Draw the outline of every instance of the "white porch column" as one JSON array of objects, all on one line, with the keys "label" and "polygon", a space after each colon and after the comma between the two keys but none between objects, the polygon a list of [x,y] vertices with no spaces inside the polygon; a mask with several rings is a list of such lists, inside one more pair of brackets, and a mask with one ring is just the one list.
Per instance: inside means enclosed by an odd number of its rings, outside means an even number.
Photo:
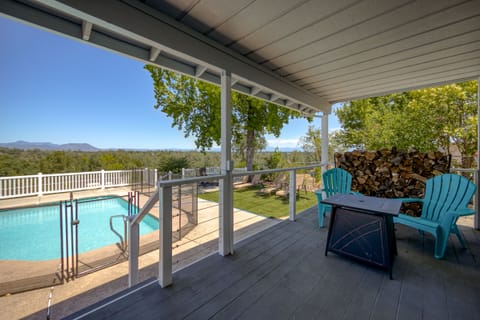
[{"label": "white porch column", "polygon": [[223,256],[233,254],[233,183],[232,179],[233,164],[231,158],[231,73],[228,71],[222,71],[221,78],[221,168],[221,174],[226,175],[224,179],[220,181],[219,204],[219,253]]},{"label": "white porch column", "polygon": [[328,115],[327,113],[323,113],[321,120],[321,140],[322,144],[321,149],[321,162],[325,165],[322,165],[322,175],[327,169],[327,164],[329,163],[328,146]]}]

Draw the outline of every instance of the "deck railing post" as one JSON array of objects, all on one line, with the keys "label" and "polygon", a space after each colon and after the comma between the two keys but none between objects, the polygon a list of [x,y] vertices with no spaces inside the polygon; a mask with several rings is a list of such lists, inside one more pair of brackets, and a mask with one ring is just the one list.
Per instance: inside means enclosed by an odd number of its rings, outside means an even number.
[{"label": "deck railing post", "polygon": [[101,190],[104,190],[105,188],[105,171],[103,168],[101,171]]},{"label": "deck railing post", "polygon": [[40,198],[43,194],[43,182],[42,184],[43,180],[42,173],[38,173],[38,195]]},{"label": "deck railing post", "polygon": [[289,220],[291,221],[295,221],[296,219],[296,194],[297,190],[296,185],[296,170],[292,170],[290,171],[289,192]]},{"label": "deck railing post", "polygon": [[163,288],[172,284],[172,186],[161,186],[159,190],[159,194],[160,212],[159,216],[160,220],[159,237],[160,241],[159,246],[159,285]]},{"label": "deck railing post", "polygon": [[138,283],[138,269],[139,263],[138,265],[139,251],[139,223],[133,221],[134,216],[129,216],[128,219],[129,232],[128,233],[128,246],[129,268],[128,284],[130,288]]}]

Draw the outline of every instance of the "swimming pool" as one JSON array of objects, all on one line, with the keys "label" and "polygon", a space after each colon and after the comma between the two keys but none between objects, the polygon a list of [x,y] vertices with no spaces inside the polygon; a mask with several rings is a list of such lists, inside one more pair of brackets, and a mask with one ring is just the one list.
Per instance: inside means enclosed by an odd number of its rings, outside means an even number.
[{"label": "swimming pool", "polygon": [[[30,261],[45,260],[60,258],[60,223],[59,204],[46,206],[8,210],[0,210],[0,260],[26,260]],[[119,238],[110,229],[110,216],[115,215],[127,215],[128,203],[123,198],[84,199],[78,202],[79,223],[78,228],[78,238],[79,254],[120,242]],[[140,234],[143,235],[159,229],[158,219],[148,214],[140,225]],[[123,219],[117,218],[112,220],[114,228],[123,235],[124,226]]]}]

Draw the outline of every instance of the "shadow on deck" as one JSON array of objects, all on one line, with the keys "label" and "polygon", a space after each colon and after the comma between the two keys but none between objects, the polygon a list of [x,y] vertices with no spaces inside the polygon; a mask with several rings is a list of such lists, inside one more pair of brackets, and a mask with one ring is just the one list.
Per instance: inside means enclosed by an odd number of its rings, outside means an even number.
[{"label": "shadow on deck", "polygon": [[480,309],[480,232],[468,227],[460,227],[467,241],[469,248],[465,250],[460,249],[456,238],[451,237],[444,260],[436,260],[433,256],[434,239],[427,235],[423,237],[415,231],[400,225],[396,227],[398,253],[393,266],[393,280],[389,280],[388,272],[330,253],[324,256],[327,228],[318,229],[316,218],[316,206],[299,216],[296,222],[282,222],[237,244],[234,256],[222,257],[215,254],[175,273],[172,287],[162,289],[153,279],[71,315],[66,319],[237,319],[462,319],[478,319]]}]

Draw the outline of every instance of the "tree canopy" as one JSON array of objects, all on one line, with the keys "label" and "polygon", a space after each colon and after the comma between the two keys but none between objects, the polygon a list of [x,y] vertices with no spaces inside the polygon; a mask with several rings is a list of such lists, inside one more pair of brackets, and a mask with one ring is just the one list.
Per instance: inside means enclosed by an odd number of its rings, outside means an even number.
[{"label": "tree canopy", "polygon": [[[203,151],[212,148],[215,144],[220,146],[220,88],[214,85],[147,64],[144,68],[149,71],[153,81],[156,103],[154,107],[160,110],[172,119],[172,126],[182,130],[186,137],[194,136],[196,147]],[[236,151],[241,153],[248,169],[253,170],[254,153],[265,148],[265,134],[271,134],[278,137],[284,125],[288,123],[289,119],[301,117],[299,113],[237,92],[232,92],[232,143]]]},{"label": "tree canopy", "polygon": [[345,146],[371,150],[395,147],[404,150],[412,148],[425,152],[440,149],[449,150],[450,144],[455,144],[463,157],[471,157],[476,150],[477,142],[477,81],[468,81],[467,82],[426,89],[417,90],[396,94],[347,102],[335,112],[338,117],[342,127],[337,137]]},{"label": "tree canopy", "polygon": [[[305,136],[300,137],[299,141],[299,145],[302,149],[305,154],[304,156],[307,162],[322,162],[321,156],[322,150],[321,128],[315,128],[313,125],[309,126]],[[328,137],[328,155],[329,159],[333,159],[334,153],[339,152],[343,152],[347,149],[340,143],[337,137],[338,133],[337,130],[333,132],[329,132]]]},{"label": "tree canopy", "polygon": [[90,152],[74,151],[21,150],[15,149],[0,148],[0,177],[6,176],[31,175],[41,172],[45,174],[56,173],[81,172],[103,170],[127,170],[137,168],[156,168],[161,172],[166,172],[170,171],[175,172],[180,168],[190,168],[210,166],[218,166],[220,162],[220,154],[217,152],[210,152],[202,153],[195,151],[171,151],[167,150],[159,151],[137,151],[115,150]]}]

